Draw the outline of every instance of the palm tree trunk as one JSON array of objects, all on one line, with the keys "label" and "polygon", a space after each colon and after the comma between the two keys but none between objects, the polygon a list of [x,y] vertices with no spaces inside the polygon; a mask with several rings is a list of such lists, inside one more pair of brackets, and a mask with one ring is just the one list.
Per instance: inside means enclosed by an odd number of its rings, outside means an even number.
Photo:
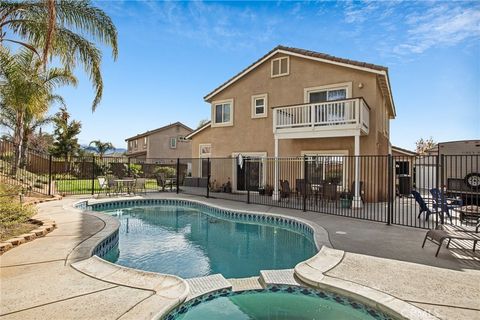
[{"label": "palm tree trunk", "polygon": [[20,166],[23,147],[24,127],[24,114],[23,110],[17,112],[17,114],[16,125],[14,134],[15,154],[15,160],[14,164],[12,168],[12,175],[16,174],[17,170]]}]

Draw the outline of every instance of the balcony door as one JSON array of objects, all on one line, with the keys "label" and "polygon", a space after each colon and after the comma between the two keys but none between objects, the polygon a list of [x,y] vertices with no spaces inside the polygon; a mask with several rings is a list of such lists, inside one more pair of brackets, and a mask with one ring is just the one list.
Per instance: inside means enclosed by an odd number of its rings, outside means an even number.
[{"label": "balcony door", "polygon": [[345,101],[347,99],[351,97],[351,83],[344,83],[340,84],[330,85],[305,89],[305,103],[321,103],[321,105],[315,106],[315,117],[314,121],[321,124],[340,123],[347,121],[354,115],[353,104],[354,103]]}]

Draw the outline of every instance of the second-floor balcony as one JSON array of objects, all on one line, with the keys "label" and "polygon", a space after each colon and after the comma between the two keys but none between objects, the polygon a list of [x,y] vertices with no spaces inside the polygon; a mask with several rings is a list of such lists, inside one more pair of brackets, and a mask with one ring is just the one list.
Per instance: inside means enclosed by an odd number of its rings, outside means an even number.
[{"label": "second-floor balcony", "polygon": [[273,112],[273,130],[276,138],[282,139],[295,138],[310,138],[333,137],[351,136],[360,135],[367,135],[369,131],[369,120],[370,108],[363,98],[352,98],[348,99],[314,103],[274,107]]}]

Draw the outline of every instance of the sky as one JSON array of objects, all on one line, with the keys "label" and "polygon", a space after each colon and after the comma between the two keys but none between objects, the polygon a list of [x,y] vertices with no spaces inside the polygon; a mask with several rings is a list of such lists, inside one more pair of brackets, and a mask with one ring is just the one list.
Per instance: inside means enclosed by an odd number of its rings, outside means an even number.
[{"label": "sky", "polygon": [[196,129],[200,120],[210,118],[210,106],[202,100],[205,95],[279,44],[321,52],[340,57],[382,65],[388,67],[397,116],[391,123],[391,141],[393,145],[414,150],[416,139],[432,137],[436,141],[480,139],[480,2],[451,1],[447,2],[384,2],[369,1],[327,2],[188,2],[122,1],[94,1],[111,17],[118,30],[119,52],[118,59],[113,62],[109,48],[103,48],[102,70],[104,85],[103,99],[95,112],[90,111],[94,93],[88,78],[81,70],[76,70],[80,85],[57,90],[65,99],[73,118],[81,121],[83,126],[79,141],[86,145],[92,140],[112,141],[117,148],[126,148],[125,138],[178,121]]}]

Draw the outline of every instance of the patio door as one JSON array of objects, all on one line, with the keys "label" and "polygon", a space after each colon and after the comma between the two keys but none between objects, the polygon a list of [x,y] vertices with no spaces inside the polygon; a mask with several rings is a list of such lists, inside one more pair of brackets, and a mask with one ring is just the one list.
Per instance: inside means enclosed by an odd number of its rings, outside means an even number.
[{"label": "patio door", "polygon": [[[261,185],[262,165],[262,159],[255,157],[243,156],[243,161],[237,161],[236,168],[236,191],[247,191],[247,186],[250,191],[257,191]],[[246,182],[248,178],[248,183]]]}]

